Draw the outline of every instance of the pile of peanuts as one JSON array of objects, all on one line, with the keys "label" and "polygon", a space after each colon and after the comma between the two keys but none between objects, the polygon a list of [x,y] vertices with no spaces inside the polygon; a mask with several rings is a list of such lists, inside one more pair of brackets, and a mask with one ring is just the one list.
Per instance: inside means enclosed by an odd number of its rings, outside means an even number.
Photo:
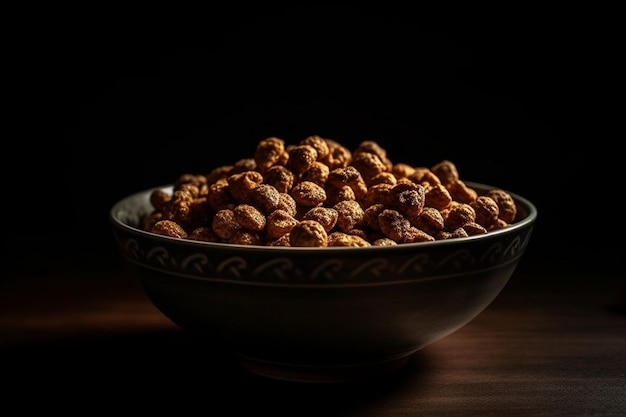
[{"label": "pile of peanuts", "polygon": [[516,219],[517,208],[513,197],[502,189],[494,189],[480,195],[460,179],[456,166],[446,159],[430,168],[392,162],[388,159],[386,150],[374,141],[364,141],[353,151],[334,140],[312,135],[295,144],[286,144],[282,138],[269,137],[259,142],[252,157],[239,160],[233,164],[218,167],[206,174],[183,174],[174,182],[172,194],[160,189],[153,190],[149,199],[154,210],[144,217],[141,226],[143,230],[162,235],[183,239],[234,244],[299,247],[381,246],[467,237],[506,227]]}]

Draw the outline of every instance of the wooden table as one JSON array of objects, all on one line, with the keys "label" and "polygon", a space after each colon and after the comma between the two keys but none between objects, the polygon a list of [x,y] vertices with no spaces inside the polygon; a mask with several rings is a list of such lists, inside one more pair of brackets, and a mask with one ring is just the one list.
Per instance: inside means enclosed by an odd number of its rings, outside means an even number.
[{"label": "wooden table", "polygon": [[[626,416],[626,320],[619,277],[570,276],[535,272],[541,268],[521,264],[497,300],[467,326],[418,352],[403,371],[381,379],[341,384],[306,384],[274,380],[248,373],[229,355],[202,344],[182,332],[152,306],[135,277],[124,264],[113,257],[105,262],[95,259],[63,261],[43,267],[16,268],[0,282],[0,354],[4,387],[0,393],[4,405],[14,403],[19,413],[3,413],[6,417],[36,410],[52,413],[91,415],[100,412],[153,412],[206,415],[337,416]],[[94,262],[107,266],[93,269]]]}]

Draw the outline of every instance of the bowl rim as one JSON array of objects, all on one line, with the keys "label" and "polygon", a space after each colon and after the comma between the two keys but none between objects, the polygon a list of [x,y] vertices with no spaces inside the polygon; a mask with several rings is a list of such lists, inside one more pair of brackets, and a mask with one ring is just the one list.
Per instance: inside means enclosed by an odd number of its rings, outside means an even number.
[{"label": "bowl rim", "polygon": [[522,206],[527,212],[525,216],[504,228],[490,231],[486,234],[424,242],[406,243],[390,246],[377,246],[355,247],[342,246],[338,247],[295,247],[235,244],[219,242],[211,242],[176,238],[162,235],[143,230],[122,220],[121,214],[128,211],[124,207],[130,200],[144,197],[148,198],[151,192],[157,189],[171,191],[173,184],[171,183],[153,187],[130,194],[118,200],[109,210],[109,220],[115,227],[128,233],[149,237],[180,245],[207,248],[235,249],[239,251],[298,252],[314,252],[318,254],[326,252],[335,254],[339,251],[351,252],[356,251],[362,253],[368,251],[393,251],[399,248],[409,249],[418,247],[424,249],[431,247],[438,247],[472,241],[495,237],[504,234],[509,234],[533,225],[537,218],[538,211],[535,205],[528,199],[518,194],[503,188],[474,181],[463,181],[469,187],[483,192],[493,189],[500,189],[508,193],[515,201],[518,206]]}]

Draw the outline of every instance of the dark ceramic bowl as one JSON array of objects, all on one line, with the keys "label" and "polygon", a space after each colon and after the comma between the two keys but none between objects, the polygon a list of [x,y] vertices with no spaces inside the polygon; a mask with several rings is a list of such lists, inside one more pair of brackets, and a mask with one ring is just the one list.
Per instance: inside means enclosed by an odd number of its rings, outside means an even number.
[{"label": "dark ceramic bowl", "polygon": [[[516,268],[528,244],[537,214],[535,206],[524,197],[511,193],[518,207],[517,218],[509,227],[478,236],[392,246],[315,248],[249,246],[175,239],[139,230],[140,218],[151,210],[149,197],[152,190],[146,190],[122,199],[109,211],[121,255],[131,264],[135,265],[145,290],[156,307],[181,328],[236,355],[245,369],[258,374],[281,379],[318,382],[349,380],[400,369],[415,352],[461,328],[485,309],[503,289]],[[480,193],[494,187],[466,182]],[[171,187],[159,187],[171,192]]]}]

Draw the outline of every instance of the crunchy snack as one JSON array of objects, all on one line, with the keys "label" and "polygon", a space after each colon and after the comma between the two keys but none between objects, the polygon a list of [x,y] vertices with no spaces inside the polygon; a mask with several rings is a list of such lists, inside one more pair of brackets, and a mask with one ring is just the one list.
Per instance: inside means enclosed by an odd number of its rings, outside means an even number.
[{"label": "crunchy snack", "polygon": [[266,225],[267,223],[266,232],[270,241],[274,241],[284,236],[288,236],[289,233],[298,222],[298,220],[285,210],[279,209],[270,214],[267,219]]},{"label": "crunchy snack", "polygon": [[151,226],[150,231],[154,233],[176,238],[186,238],[189,236],[184,229],[177,223],[173,221],[169,220],[160,220],[155,223]]},{"label": "crunchy snack", "polygon": [[361,205],[355,200],[345,200],[337,203],[333,207],[338,214],[336,223],[340,231],[348,233],[354,229],[359,228],[364,225],[364,211]]},{"label": "crunchy snack", "polygon": [[323,225],[314,220],[303,220],[294,225],[289,234],[289,241],[291,246],[316,247],[324,247],[328,246],[328,235]]},{"label": "crunchy snack", "polygon": [[326,193],[323,187],[311,181],[303,181],[296,184],[292,189],[290,194],[299,206],[304,207],[314,207],[322,205],[326,199]]},{"label": "crunchy snack", "polygon": [[280,165],[274,165],[267,169],[263,175],[264,183],[274,186],[279,192],[284,193],[289,193],[295,182],[295,177],[294,173],[289,170],[284,166]]},{"label": "crunchy snack", "polygon": [[262,183],[263,179],[262,174],[254,170],[246,170],[248,171],[238,172],[227,177],[227,181],[229,187],[229,191],[233,198],[239,203],[244,203],[250,200],[251,191],[260,184]]},{"label": "crunchy snack", "polygon": [[284,140],[274,137],[269,137],[259,142],[256,148],[254,158],[260,173],[265,174],[272,166],[277,165],[283,156],[285,151],[285,145]]},{"label": "crunchy snack", "polygon": [[357,235],[349,234],[340,231],[336,231],[331,233],[328,237],[328,246],[332,246],[336,247],[343,246],[356,246],[361,247],[372,246],[372,244],[362,237]]},{"label": "crunchy snack", "polygon": [[479,196],[469,204],[475,210],[476,223],[485,227],[486,228],[491,228],[496,222],[499,216],[499,209],[498,205],[495,200],[488,196]]},{"label": "crunchy snack", "polygon": [[323,207],[315,207],[306,212],[303,216],[302,220],[315,220],[323,226],[327,233],[331,232],[337,223],[339,217],[339,213],[336,208],[327,207]]},{"label": "crunchy snack", "polygon": [[499,219],[506,223],[510,223],[514,221],[517,213],[517,208],[515,203],[511,195],[502,190],[498,189],[494,189],[488,191],[486,195],[495,201],[498,207],[498,219]]},{"label": "crunchy snack", "polygon": [[266,227],[266,218],[262,211],[258,209],[254,206],[249,204],[240,204],[233,209],[234,218],[243,228],[249,231],[260,232]]},{"label": "crunchy snack", "polygon": [[171,195],[160,189],[153,190],[149,200],[154,209],[141,220],[141,229],[179,239],[250,245],[319,247],[356,246],[385,246],[466,237],[485,233],[506,227],[516,219],[517,207],[511,195],[502,189],[493,189],[481,195],[462,180],[454,163],[444,160],[430,168],[402,162],[393,163],[388,157],[386,150],[374,141],[363,141],[353,152],[333,139],[312,135],[289,146],[282,138],[271,137],[259,141],[251,157],[243,157],[232,164],[212,168],[206,174],[184,173],[174,180]]}]

